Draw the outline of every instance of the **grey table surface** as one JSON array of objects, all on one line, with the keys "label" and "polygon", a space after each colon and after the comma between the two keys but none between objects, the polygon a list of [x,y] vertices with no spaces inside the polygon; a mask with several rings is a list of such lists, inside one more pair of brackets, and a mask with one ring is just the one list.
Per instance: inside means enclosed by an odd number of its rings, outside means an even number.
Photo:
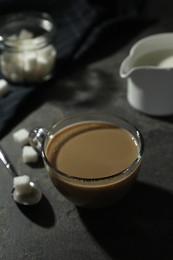
[{"label": "grey table surface", "polygon": [[[127,55],[132,45],[141,37],[154,33],[173,30],[173,25],[168,21],[151,27],[140,33],[124,46],[110,55],[80,68],[62,78],[56,82],[48,89],[45,101],[23,119],[1,140],[1,144],[14,164],[19,175],[28,174],[39,186],[42,190],[44,195],[42,201],[36,206],[29,208],[16,205],[10,195],[13,179],[0,162],[0,260],[22,259],[41,259],[45,260],[64,259],[140,259],[173,259],[173,156],[173,116],[162,118],[151,117],[134,110],[128,103],[126,97],[126,81],[119,78],[119,67],[122,61]],[[126,197],[113,207],[97,211],[78,208],[66,199],[58,192],[50,181],[42,162],[43,161],[30,165],[22,163],[22,151],[20,146],[13,141],[12,134],[22,127],[30,130],[36,126],[43,126],[47,128],[64,116],[80,111],[97,111],[106,112],[121,116],[137,126],[143,135],[145,144],[144,160],[137,181],[132,189]]]}]

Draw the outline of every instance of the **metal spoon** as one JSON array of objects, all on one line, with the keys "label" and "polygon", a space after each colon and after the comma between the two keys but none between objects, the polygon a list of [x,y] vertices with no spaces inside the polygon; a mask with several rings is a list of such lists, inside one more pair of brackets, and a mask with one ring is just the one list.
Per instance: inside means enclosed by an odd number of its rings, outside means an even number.
[{"label": "metal spoon", "polygon": [[[14,187],[12,190],[12,196],[15,202],[16,202],[23,205],[33,205],[39,202],[42,196],[42,192],[41,191],[34,183],[35,182],[31,182],[29,183],[31,190],[32,191],[26,194],[25,193],[19,194],[17,194],[17,192]],[[17,177],[18,175],[14,167],[10,161],[8,157],[1,147],[0,148],[0,159],[3,163],[6,168],[10,174],[12,174],[13,177]]]}]

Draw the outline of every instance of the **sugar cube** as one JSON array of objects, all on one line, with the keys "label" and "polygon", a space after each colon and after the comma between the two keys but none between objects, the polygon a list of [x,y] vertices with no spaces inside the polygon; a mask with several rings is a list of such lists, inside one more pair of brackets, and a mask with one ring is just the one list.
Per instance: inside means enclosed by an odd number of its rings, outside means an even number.
[{"label": "sugar cube", "polygon": [[25,163],[29,163],[36,162],[38,159],[38,154],[34,149],[32,146],[24,146],[22,152],[22,156],[24,164]]},{"label": "sugar cube", "polygon": [[28,81],[32,80],[30,79],[36,80],[36,55],[34,51],[26,52],[28,51],[24,52],[23,57],[24,61],[23,59],[23,63],[24,67],[23,65],[24,78]]},{"label": "sugar cube", "polygon": [[22,146],[27,144],[28,142],[29,136],[29,132],[24,128],[23,128],[19,130],[14,133],[13,134],[13,140],[17,143],[18,143]]},{"label": "sugar cube", "polygon": [[18,176],[14,177],[13,182],[13,186],[15,189],[16,194],[27,194],[31,192],[30,179],[30,177],[26,175],[22,175],[24,176]]},{"label": "sugar cube", "polygon": [[8,83],[5,79],[0,79],[0,96],[3,96],[7,94],[8,92],[9,94],[10,89]]},{"label": "sugar cube", "polygon": [[33,33],[26,29],[22,29],[19,34],[18,37],[18,39],[21,39],[19,40],[24,39],[32,39],[34,37]]},{"label": "sugar cube", "polygon": [[7,39],[10,40],[14,41],[17,40],[17,35],[15,34],[13,34],[9,36],[8,35]]}]

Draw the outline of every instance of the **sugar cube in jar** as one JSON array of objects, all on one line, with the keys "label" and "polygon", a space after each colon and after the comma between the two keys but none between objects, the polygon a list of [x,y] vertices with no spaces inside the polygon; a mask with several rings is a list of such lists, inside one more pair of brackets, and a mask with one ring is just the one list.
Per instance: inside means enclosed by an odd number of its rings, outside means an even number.
[{"label": "sugar cube in jar", "polygon": [[39,83],[49,79],[53,76],[53,72],[56,62],[57,57],[57,53],[55,44],[56,36],[56,28],[51,17],[47,13],[28,12],[20,14],[10,15],[5,19],[4,24],[0,28],[0,34],[2,38],[2,44],[3,46],[0,58],[0,64],[1,72],[5,79],[13,83]]}]

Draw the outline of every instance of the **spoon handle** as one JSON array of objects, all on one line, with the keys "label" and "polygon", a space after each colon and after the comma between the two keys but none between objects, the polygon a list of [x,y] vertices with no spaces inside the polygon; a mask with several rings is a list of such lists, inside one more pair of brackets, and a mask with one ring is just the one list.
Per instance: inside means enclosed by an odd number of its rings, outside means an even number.
[{"label": "spoon handle", "polygon": [[14,167],[11,163],[8,157],[0,145],[0,159],[3,163],[5,167],[6,167],[10,174],[12,174],[14,177],[17,176],[17,173]]}]

